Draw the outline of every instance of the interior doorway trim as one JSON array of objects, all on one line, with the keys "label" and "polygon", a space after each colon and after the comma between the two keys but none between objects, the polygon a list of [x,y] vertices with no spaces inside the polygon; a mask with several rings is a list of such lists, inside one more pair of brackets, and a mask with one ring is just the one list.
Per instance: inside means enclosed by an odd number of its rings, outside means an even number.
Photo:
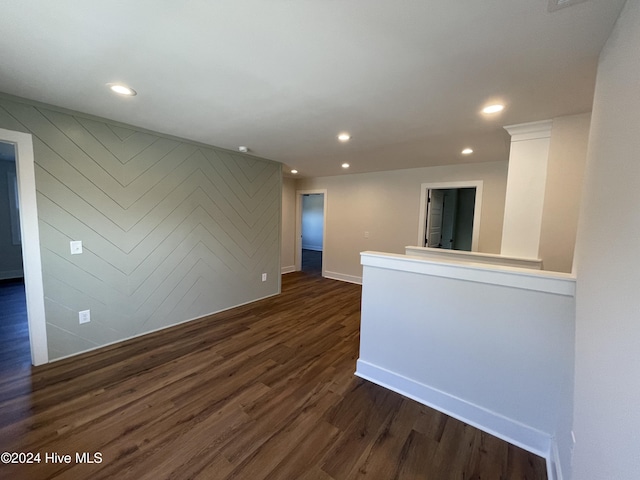
[{"label": "interior doorway trim", "polygon": [[472,246],[471,251],[478,252],[483,192],[483,180],[472,180],[470,181],[443,182],[433,183],[421,183],[420,208],[417,246],[423,246],[424,242],[427,216],[427,206],[428,191],[433,189],[476,188],[475,198],[474,215],[472,235]]},{"label": "interior doorway trim", "polygon": [[314,189],[310,190],[296,190],[296,221],[295,266],[295,271],[301,271],[302,267],[302,230],[303,196],[309,194],[323,194],[323,243],[322,266],[322,277],[325,277],[326,241],[327,233],[327,208],[328,202],[327,189]]},{"label": "interior doorway trim", "polygon": [[31,134],[0,129],[0,141],[15,145],[16,167],[18,183],[19,212],[26,301],[32,365],[38,365],[48,363],[48,354],[41,257],[35,183],[35,173],[33,143]]}]

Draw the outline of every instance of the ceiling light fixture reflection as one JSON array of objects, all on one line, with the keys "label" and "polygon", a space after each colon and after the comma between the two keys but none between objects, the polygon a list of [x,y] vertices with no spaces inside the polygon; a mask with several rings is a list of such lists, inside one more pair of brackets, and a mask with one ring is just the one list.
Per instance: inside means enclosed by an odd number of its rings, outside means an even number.
[{"label": "ceiling light fixture reflection", "polygon": [[468,155],[474,152],[473,151],[471,148],[466,148],[464,149],[463,149],[461,153],[464,155]]},{"label": "ceiling light fixture reflection", "polygon": [[294,169],[292,169],[291,172],[291,174],[297,174],[298,172],[298,170]]},{"label": "ceiling light fixture reflection", "polygon": [[504,105],[500,104],[493,104],[495,105],[490,105],[482,109],[483,113],[487,114],[491,114],[500,112],[505,108]]},{"label": "ceiling light fixture reflection", "polygon": [[249,148],[245,146],[239,146],[238,149],[241,153],[247,153],[249,150]]},{"label": "ceiling light fixture reflection", "polygon": [[351,139],[351,135],[345,132],[341,133],[340,133],[337,138],[342,142],[345,142],[350,140]]},{"label": "ceiling light fixture reflection", "polygon": [[120,84],[108,84],[109,88],[114,92],[121,95],[128,96],[133,96],[137,95],[137,92],[133,89],[124,85]]},{"label": "ceiling light fixture reflection", "polygon": [[343,163],[341,166],[343,167],[341,168],[347,169],[351,166],[347,163]]}]

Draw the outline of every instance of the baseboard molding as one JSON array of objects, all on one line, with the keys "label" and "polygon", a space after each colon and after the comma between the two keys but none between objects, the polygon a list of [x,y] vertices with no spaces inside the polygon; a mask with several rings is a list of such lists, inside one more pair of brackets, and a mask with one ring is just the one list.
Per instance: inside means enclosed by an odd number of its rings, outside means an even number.
[{"label": "baseboard molding", "polygon": [[23,270],[12,270],[10,271],[4,271],[0,272],[0,280],[7,280],[12,279],[23,278],[24,276]]},{"label": "baseboard molding", "polygon": [[447,393],[436,389],[359,359],[357,363],[355,375],[379,385],[437,410],[544,458],[549,459],[551,437],[545,433]]},{"label": "baseboard molding", "polygon": [[282,292],[278,288],[278,292],[266,295],[262,297],[229,307],[196,317],[184,320],[178,322],[124,338],[111,342],[86,349],[72,354],[66,355],[53,359],[49,359],[47,363],[54,363],[69,358],[75,357],[82,354],[108,347],[140,337],[178,326],[187,323],[205,318],[219,313],[246,305],[278,295]]},{"label": "baseboard molding", "polygon": [[355,276],[329,271],[324,271],[324,277],[331,279],[362,285],[362,277]]},{"label": "baseboard molding", "polygon": [[[362,277],[353,276],[330,271],[324,271],[324,277],[330,279],[337,280],[345,282],[357,284],[362,285]],[[281,267],[281,274],[293,273],[297,270],[294,265],[291,266]]]}]

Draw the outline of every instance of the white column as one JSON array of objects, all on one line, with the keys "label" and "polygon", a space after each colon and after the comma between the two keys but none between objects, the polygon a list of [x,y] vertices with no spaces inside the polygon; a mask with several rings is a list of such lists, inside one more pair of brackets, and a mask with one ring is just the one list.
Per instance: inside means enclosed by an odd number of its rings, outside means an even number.
[{"label": "white column", "polygon": [[552,120],[548,120],[504,127],[512,137],[509,161],[504,218],[501,252],[502,255],[529,258],[538,258],[547,172],[547,168],[552,124]]}]

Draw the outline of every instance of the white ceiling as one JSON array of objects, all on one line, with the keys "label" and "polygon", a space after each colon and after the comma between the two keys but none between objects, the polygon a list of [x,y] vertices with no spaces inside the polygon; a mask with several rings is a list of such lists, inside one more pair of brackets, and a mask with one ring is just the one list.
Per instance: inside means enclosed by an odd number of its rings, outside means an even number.
[{"label": "white ceiling", "polygon": [[[252,154],[282,162],[306,176],[342,174],[341,162],[351,163],[350,173],[478,161],[507,160],[508,136],[501,126],[590,111],[598,56],[625,0],[591,0],[550,13],[547,0],[181,0],[111,0],[23,0],[3,3],[0,19],[0,91],[233,150],[245,144]],[[106,83],[123,82],[138,90],[136,97],[124,98],[107,91]],[[496,99],[508,105],[504,112],[488,119],[479,113],[481,107]],[[354,138],[345,145],[335,139],[340,131],[349,131]],[[462,157],[460,151],[469,145],[476,153]]]}]

